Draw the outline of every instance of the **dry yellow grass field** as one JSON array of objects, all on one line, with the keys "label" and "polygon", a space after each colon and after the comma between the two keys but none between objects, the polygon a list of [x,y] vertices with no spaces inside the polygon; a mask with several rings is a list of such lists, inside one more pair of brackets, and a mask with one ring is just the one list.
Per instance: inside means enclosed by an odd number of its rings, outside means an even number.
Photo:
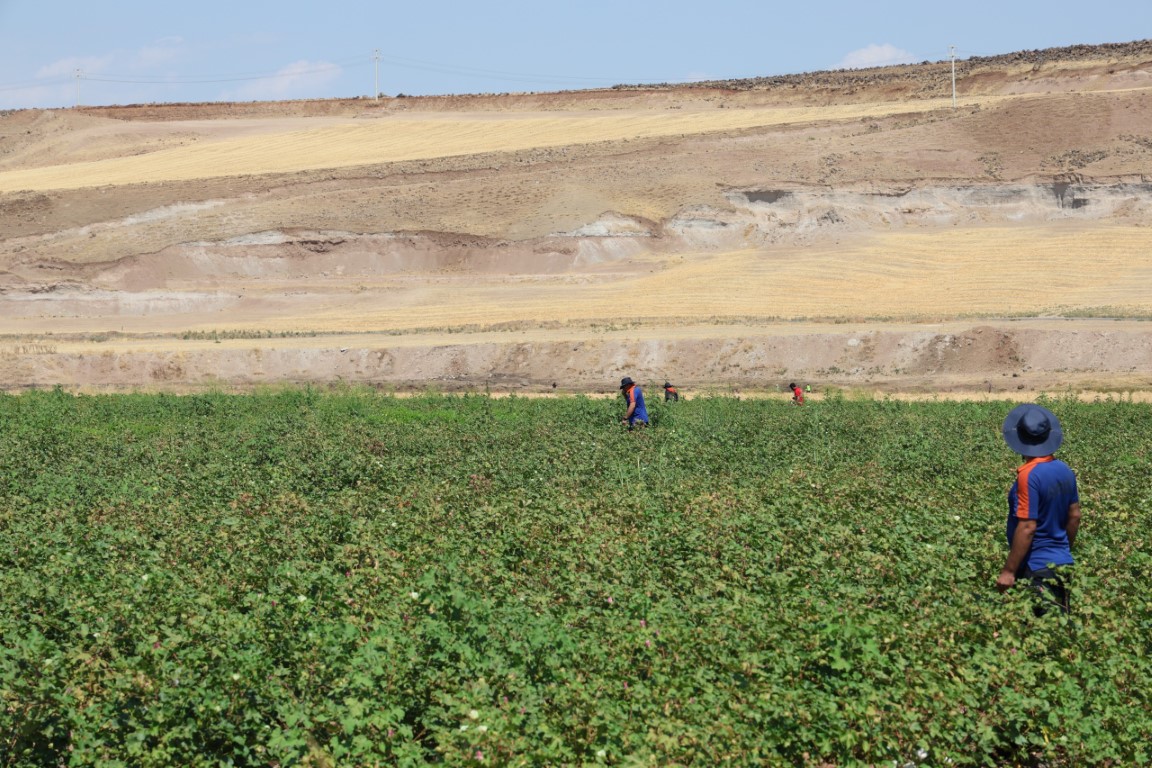
[{"label": "dry yellow grass field", "polygon": [[302,310],[289,317],[252,319],[235,327],[366,331],[516,324],[697,318],[738,323],[748,318],[895,321],[1017,316],[1056,315],[1075,310],[1121,316],[1152,316],[1152,253],[1146,228],[1115,225],[1087,228],[1073,224],[1060,227],[1028,228],[987,227],[960,230],[868,234],[847,244],[720,253],[689,253],[632,260],[628,271],[576,278],[570,275],[524,277],[514,283],[505,277],[435,275],[360,282],[364,289],[348,297],[341,292],[310,311]]},{"label": "dry yellow grass field", "polygon": [[521,115],[396,115],[376,120],[352,120],[311,130],[299,130],[299,121],[269,121],[264,135],[225,138],[133,156],[55,166],[0,172],[0,192],[36,191],[195,180],[214,177],[284,173],[446,157],[616,141],[734,131],[751,128],[889,116],[951,107],[951,101],[938,99],[913,102],[837,105],[817,108],[781,107],[657,113]]}]

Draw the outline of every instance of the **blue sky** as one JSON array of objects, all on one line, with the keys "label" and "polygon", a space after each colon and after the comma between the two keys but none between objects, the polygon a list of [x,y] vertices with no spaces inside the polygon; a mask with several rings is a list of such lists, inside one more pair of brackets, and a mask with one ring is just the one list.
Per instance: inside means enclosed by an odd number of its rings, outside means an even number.
[{"label": "blue sky", "polygon": [[380,91],[388,95],[546,91],[646,82],[673,82],[785,74],[833,68],[947,59],[951,44],[960,58],[1080,43],[1124,42],[1152,37],[1152,0],[970,0],[966,2],[835,0],[812,2],[757,0],[631,0],[410,0],[406,2],[324,2],[247,0],[182,2],[157,0],[0,0],[0,108],[59,107],[86,104],[346,97],[373,94],[378,66]]}]

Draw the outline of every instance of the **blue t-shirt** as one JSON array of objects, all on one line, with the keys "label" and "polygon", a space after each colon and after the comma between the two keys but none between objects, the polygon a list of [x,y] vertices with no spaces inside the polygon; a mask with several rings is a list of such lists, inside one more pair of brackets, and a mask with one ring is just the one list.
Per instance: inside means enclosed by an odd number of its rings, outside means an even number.
[{"label": "blue t-shirt", "polygon": [[638,421],[648,424],[648,416],[641,389],[638,385],[634,384],[625,391],[626,402],[630,405],[634,402],[636,406],[631,417],[629,419],[629,424],[632,425]]},{"label": "blue t-shirt", "polygon": [[1073,471],[1063,462],[1048,456],[1030,459],[1017,469],[1017,479],[1008,491],[1008,504],[1007,539],[1010,547],[1020,519],[1036,520],[1037,526],[1025,563],[1032,571],[1051,565],[1067,565],[1073,563],[1067,532],[1069,506],[1079,501],[1076,477]]}]

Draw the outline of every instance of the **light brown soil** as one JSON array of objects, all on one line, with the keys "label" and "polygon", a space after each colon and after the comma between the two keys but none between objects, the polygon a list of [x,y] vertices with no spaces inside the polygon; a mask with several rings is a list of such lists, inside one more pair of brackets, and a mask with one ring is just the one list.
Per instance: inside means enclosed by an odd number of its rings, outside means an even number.
[{"label": "light brown soil", "polygon": [[1143,43],[966,62],[955,109],[938,64],[721,84],[567,93],[225,105],[182,105],[11,112],[0,116],[0,386],[175,390],[294,383],[363,383],[390,388],[599,391],[626,374],[655,385],[666,378],[701,391],[775,390],[791,379],[861,391],[1005,393],[1081,390],[1113,392],[1152,389],[1152,148],[1152,46]]}]

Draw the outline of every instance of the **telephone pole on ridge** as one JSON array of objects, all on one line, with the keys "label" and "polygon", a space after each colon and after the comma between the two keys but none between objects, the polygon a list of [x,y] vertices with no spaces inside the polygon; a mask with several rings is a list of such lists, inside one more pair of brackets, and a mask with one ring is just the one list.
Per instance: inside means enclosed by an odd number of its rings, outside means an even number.
[{"label": "telephone pole on ridge", "polygon": [[380,48],[375,48],[373,55],[373,59],[375,63],[374,98],[378,102],[380,93],[379,86],[379,72],[380,52]]},{"label": "telephone pole on ridge", "polygon": [[956,88],[955,52],[955,46],[951,44],[950,48],[951,70],[952,94],[952,105],[955,110],[957,105]]},{"label": "telephone pole on ridge", "polygon": [[78,108],[80,105],[80,82],[82,78],[82,72],[80,68],[75,69],[76,91],[76,101],[75,106]]}]

